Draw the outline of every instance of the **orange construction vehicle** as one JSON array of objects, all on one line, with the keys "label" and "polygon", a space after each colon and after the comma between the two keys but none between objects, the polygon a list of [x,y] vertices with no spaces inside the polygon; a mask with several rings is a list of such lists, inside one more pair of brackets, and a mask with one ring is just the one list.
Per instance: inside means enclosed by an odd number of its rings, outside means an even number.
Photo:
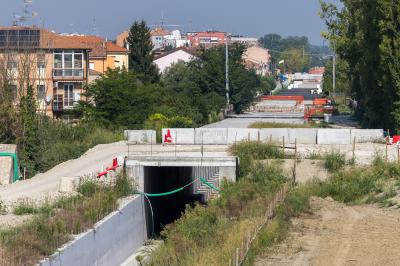
[{"label": "orange construction vehicle", "polygon": [[305,120],[318,119],[322,119],[324,118],[324,114],[332,114],[336,112],[337,108],[333,105],[332,104],[330,100],[326,98],[317,98],[313,100],[313,104],[311,105],[306,105],[304,111],[304,118]]}]

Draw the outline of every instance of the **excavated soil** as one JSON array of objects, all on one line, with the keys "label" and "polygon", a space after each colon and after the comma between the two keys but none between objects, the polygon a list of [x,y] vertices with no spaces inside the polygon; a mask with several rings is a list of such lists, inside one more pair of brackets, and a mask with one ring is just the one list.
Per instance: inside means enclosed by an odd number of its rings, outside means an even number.
[{"label": "excavated soil", "polygon": [[293,220],[293,226],[287,240],[268,255],[256,259],[255,265],[333,265],[400,265],[400,210],[396,209],[380,208],[374,205],[356,206],[348,206],[329,199],[311,198],[312,214],[305,214]]}]

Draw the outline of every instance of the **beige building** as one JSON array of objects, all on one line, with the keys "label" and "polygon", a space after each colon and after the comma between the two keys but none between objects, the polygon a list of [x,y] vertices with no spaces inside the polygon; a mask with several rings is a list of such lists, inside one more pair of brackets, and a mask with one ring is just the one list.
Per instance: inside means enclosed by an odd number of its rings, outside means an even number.
[{"label": "beige building", "polygon": [[257,46],[252,46],[247,48],[243,56],[243,60],[245,64],[248,68],[253,69],[260,75],[265,76],[270,74],[269,63],[270,65],[270,55],[268,50],[264,48]]},{"label": "beige building", "polygon": [[4,87],[4,83],[9,85],[13,99],[17,103],[26,92],[28,86],[32,86],[38,103],[38,111],[53,117],[60,117],[67,114],[69,110],[73,109],[81,98],[85,86],[92,80],[102,75],[109,68],[128,67],[128,51],[110,42],[105,41],[101,38],[96,36],[68,35],[61,35],[38,27],[0,27],[0,87]]}]

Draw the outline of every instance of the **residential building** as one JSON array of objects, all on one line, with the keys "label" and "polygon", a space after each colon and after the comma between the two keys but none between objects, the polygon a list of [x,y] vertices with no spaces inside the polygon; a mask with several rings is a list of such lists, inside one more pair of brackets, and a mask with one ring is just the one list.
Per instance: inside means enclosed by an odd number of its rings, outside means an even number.
[{"label": "residential building", "polygon": [[90,81],[91,67],[97,76],[103,74],[107,67],[114,68],[128,66],[127,55],[127,50],[105,41],[96,36],[64,35],[55,33],[42,28],[34,27],[15,26],[11,27],[0,27],[0,85],[6,83],[11,84],[12,93],[15,103],[18,103],[21,97],[26,94],[27,86],[32,86],[37,100],[38,112],[57,118],[61,117],[73,109],[81,98],[84,88]]},{"label": "residential building", "polygon": [[115,42],[117,46],[125,48],[129,50],[129,45],[127,41],[127,40],[129,36],[129,31],[125,31],[116,36],[116,42]]},{"label": "residential building", "polygon": [[187,34],[187,38],[191,45],[195,47],[204,46],[202,47],[208,48],[213,46],[222,45],[226,42],[228,37],[226,33],[225,32],[213,31],[207,31],[203,32],[192,32]]},{"label": "residential building", "polygon": [[196,49],[195,49],[188,47],[180,47],[155,57],[154,63],[157,65],[161,73],[163,73],[166,69],[172,65],[181,61],[186,62],[188,62],[196,58],[195,55]]},{"label": "residential building", "polygon": [[[128,69],[128,50],[102,38],[98,36],[84,35],[69,35],[71,39],[72,39],[85,45],[91,49],[89,53],[89,66],[90,72],[94,75],[101,75],[105,73],[107,69],[125,68]],[[88,78],[93,79],[92,76]]]},{"label": "residential building", "polygon": [[171,41],[168,44],[166,36],[168,36],[172,34],[167,30],[163,28],[159,27],[151,30],[151,39],[154,47],[153,50],[155,50],[163,48],[170,45],[172,46]]},{"label": "residential building", "polygon": [[248,68],[253,69],[257,72],[256,73],[262,76],[270,75],[270,71],[269,67],[270,63],[270,58],[271,58],[268,50],[264,48],[256,46],[252,46],[247,48],[243,56],[243,60],[245,64]]}]

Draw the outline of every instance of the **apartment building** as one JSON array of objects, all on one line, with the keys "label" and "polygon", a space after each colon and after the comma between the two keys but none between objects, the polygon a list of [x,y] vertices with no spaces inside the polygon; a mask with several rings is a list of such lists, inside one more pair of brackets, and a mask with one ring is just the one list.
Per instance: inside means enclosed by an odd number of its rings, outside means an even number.
[{"label": "apartment building", "polygon": [[128,67],[128,59],[127,50],[96,36],[61,35],[41,28],[17,26],[19,27],[0,27],[0,86],[10,84],[14,101],[17,103],[26,92],[28,86],[32,86],[37,100],[38,112],[57,118],[63,116],[73,109],[81,98],[85,85],[103,74],[107,68]]},{"label": "apartment building", "polygon": [[228,37],[226,33],[225,32],[213,31],[207,31],[203,32],[192,32],[187,34],[187,38],[191,45],[195,47],[204,46],[202,47],[208,48],[213,46],[222,45],[226,42]]}]

